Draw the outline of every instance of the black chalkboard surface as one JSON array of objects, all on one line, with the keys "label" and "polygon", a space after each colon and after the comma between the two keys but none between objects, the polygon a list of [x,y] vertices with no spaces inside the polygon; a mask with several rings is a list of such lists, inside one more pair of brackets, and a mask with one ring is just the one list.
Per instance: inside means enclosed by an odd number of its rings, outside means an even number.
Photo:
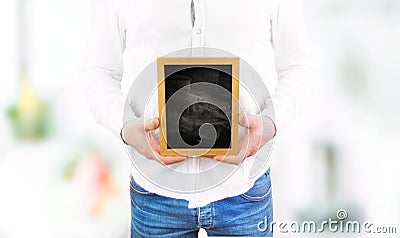
[{"label": "black chalkboard surface", "polygon": [[239,87],[238,78],[239,62],[238,58],[185,57],[177,58],[166,57],[158,59],[158,78],[159,82],[158,89],[158,99],[160,122],[160,154],[165,155],[205,156],[214,155],[237,154],[238,106]]}]

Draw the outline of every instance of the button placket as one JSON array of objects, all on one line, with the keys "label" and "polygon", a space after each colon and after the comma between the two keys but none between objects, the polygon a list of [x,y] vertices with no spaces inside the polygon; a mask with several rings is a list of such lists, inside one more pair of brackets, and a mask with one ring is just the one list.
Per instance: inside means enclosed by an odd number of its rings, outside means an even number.
[{"label": "button placket", "polygon": [[195,18],[192,31],[192,47],[200,47],[204,46],[204,12],[203,1],[199,0],[193,0],[194,4]]}]

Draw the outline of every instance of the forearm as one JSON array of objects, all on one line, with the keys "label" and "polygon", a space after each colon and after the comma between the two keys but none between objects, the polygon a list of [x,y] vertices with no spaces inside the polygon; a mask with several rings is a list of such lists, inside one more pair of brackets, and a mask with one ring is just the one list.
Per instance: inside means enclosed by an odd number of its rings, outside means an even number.
[{"label": "forearm", "polygon": [[304,22],[301,0],[277,0],[276,11],[272,14],[271,21],[271,43],[273,47],[275,56],[275,64],[278,77],[278,83],[274,93],[265,102],[265,106],[262,114],[271,117],[275,123],[278,133],[288,125],[293,119],[297,115],[302,111],[303,106],[311,93],[312,85],[312,73],[310,51],[306,28]]},{"label": "forearm", "polygon": [[124,97],[121,91],[121,82],[123,75],[123,53],[125,49],[125,39],[123,26],[121,26],[117,13],[114,8],[113,1],[105,0],[97,0],[92,2],[90,16],[90,26],[84,58],[80,73],[83,92],[86,98],[91,112],[96,121],[119,137],[123,125],[124,105]]}]

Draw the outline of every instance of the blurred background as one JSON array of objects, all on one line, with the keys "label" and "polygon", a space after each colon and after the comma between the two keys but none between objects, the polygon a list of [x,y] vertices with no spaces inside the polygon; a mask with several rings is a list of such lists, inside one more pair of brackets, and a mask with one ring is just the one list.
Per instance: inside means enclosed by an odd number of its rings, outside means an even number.
[{"label": "blurred background", "polygon": [[[88,0],[3,0],[0,9],[0,67],[2,74],[0,88],[0,238],[41,237],[71,238],[129,237],[129,159],[122,144],[110,133],[96,124],[91,118],[80,90],[78,73],[88,28]],[[272,170],[275,221],[280,222],[324,221],[330,218],[337,219],[336,212],[342,209],[347,211],[350,220],[368,221],[383,227],[397,226],[397,233],[389,237],[400,237],[400,159],[398,150],[400,146],[400,95],[397,91],[400,87],[400,1],[393,0],[305,0],[305,10],[315,62],[316,83],[314,96],[303,116],[278,138],[272,157]],[[316,237],[316,234],[287,234],[276,231],[275,237]],[[324,233],[319,237],[356,237],[356,234]],[[360,237],[376,237],[378,234],[360,234]],[[127,92],[130,85],[125,83],[122,91]]]}]

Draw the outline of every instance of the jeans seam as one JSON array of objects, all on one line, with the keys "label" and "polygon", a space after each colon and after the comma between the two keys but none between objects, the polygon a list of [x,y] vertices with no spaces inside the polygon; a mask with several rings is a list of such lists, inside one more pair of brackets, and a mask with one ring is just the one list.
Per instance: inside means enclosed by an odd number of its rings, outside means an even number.
[{"label": "jeans seam", "polygon": [[145,195],[153,195],[154,193],[146,191],[141,191],[137,189],[133,186],[132,187],[132,183],[130,183],[130,186],[133,191],[140,194]]},{"label": "jeans seam", "polygon": [[200,219],[201,221],[200,217],[200,213],[201,215],[200,211],[200,207],[197,207],[197,228],[201,228]]},{"label": "jeans seam", "polygon": [[264,199],[270,194],[271,190],[271,186],[270,186],[265,194],[261,196],[256,197],[250,196],[246,194],[241,194],[240,196],[246,199],[253,201],[260,201]]},{"label": "jeans seam", "polygon": [[211,205],[211,219],[210,228],[209,229],[213,228],[214,226],[214,202],[212,202]]}]

